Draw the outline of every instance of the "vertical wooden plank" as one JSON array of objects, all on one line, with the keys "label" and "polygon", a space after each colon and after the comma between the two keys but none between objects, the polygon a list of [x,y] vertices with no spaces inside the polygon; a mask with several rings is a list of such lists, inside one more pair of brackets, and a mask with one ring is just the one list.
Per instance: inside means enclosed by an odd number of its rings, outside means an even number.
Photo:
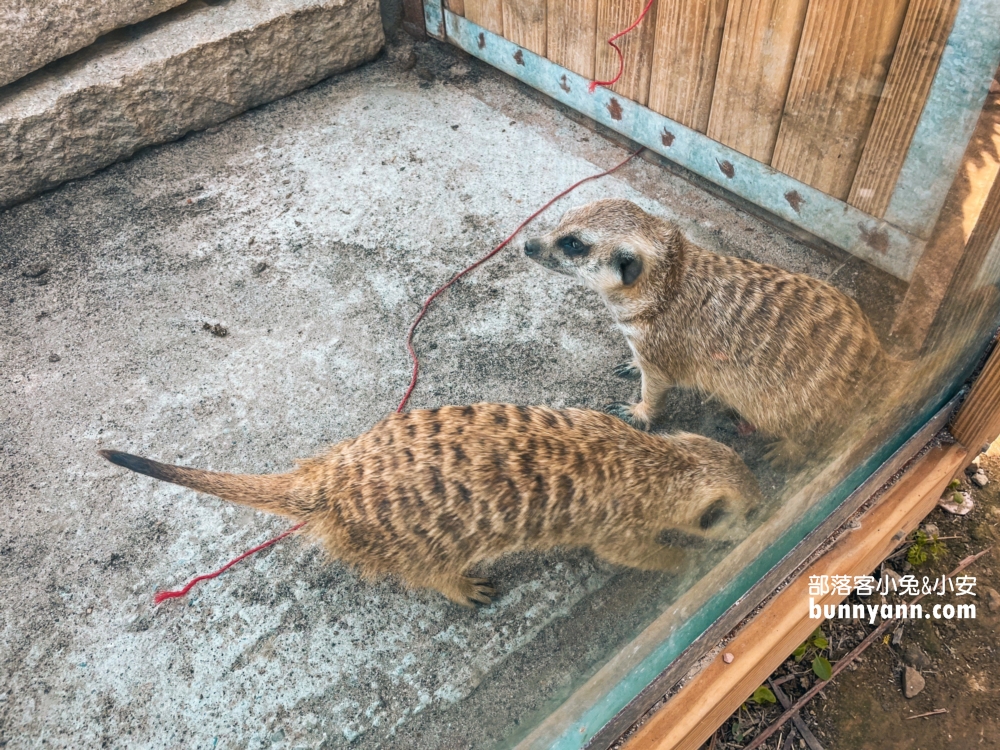
[{"label": "vertical wooden plank", "polygon": [[963,404],[950,428],[952,435],[963,445],[969,449],[969,460],[973,459],[984,446],[994,441],[1000,434],[1000,348],[995,348],[975,382],[969,396]]},{"label": "vertical wooden plank", "polygon": [[548,59],[588,79],[594,79],[596,47],[595,43],[597,23],[598,0],[548,0],[546,27],[547,39],[546,46]]},{"label": "vertical wooden plank", "polygon": [[868,0],[830,0],[810,4],[771,164],[776,169],[839,199],[847,199],[868,131],[876,110],[909,0],[883,0],[876,4]]},{"label": "vertical wooden plank", "polygon": [[660,0],[658,4],[648,105],[652,109],[703,134],[708,127],[728,0]]},{"label": "vertical wooden plank", "polygon": [[1000,3],[995,0],[961,0],[928,96],[884,215],[884,220],[914,236],[925,238],[929,237],[943,205],[986,98],[991,78],[1000,62]]},{"label": "vertical wooden plank", "polygon": [[961,0],[911,0],[882,94],[848,198],[849,203],[872,215],[880,217],[884,214],[928,95]]},{"label": "vertical wooden plank", "polygon": [[460,16],[465,16],[465,0],[445,0],[444,4],[447,9],[453,13]]},{"label": "vertical wooden plank", "polygon": [[[990,94],[978,120],[930,237],[912,276],[908,290],[897,310],[890,336],[898,353],[910,356],[922,348],[935,320],[949,314],[947,307],[963,308],[970,304],[971,289],[1000,225],[1000,90]],[[960,289],[954,289],[956,279],[963,279]]]},{"label": "vertical wooden plank", "polygon": [[[623,73],[618,83],[611,87],[613,91],[624,97],[643,105],[647,104],[657,9],[655,3],[640,25],[629,34],[615,41],[622,51],[625,61]],[[619,67],[619,57],[607,42],[609,38],[632,24],[645,7],[647,0],[602,0],[598,4],[596,42],[595,80],[610,80],[617,74]]]},{"label": "vertical wooden plank", "polygon": [[546,0],[502,0],[502,5],[504,36],[510,41],[543,57],[546,53]]},{"label": "vertical wooden plank", "polygon": [[498,35],[503,35],[503,23],[502,0],[464,0],[465,12],[465,17],[470,21]]},{"label": "vertical wooden plank", "polygon": [[808,4],[808,0],[730,0],[726,19],[707,135],[756,160],[770,164]]}]

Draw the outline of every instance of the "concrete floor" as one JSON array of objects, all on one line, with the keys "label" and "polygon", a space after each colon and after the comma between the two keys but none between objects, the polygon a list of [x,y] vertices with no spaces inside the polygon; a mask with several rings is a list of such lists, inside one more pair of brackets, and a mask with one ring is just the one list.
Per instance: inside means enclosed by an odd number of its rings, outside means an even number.
[{"label": "concrete floor", "polygon": [[[418,45],[416,67],[408,71],[406,42],[372,65],[95,174],[0,214],[0,313],[3,398],[0,402],[0,747],[380,748],[486,747],[515,741],[695,579],[618,569],[575,551],[506,558],[485,571],[499,586],[494,605],[471,612],[455,607],[434,593],[406,591],[396,580],[370,584],[293,538],[194,590],[188,599],[153,608],[152,593],[209,570],[285,528],[282,521],[120,470],[96,457],[98,447],[116,448],[193,466],[248,472],[280,471],[331,442],[362,432],[395,407],[409,379],[403,335],[424,297],[563,187],[619,161],[627,153],[502,76],[442,45]],[[634,397],[634,386],[610,375],[628,350],[595,296],[527,262],[515,246],[443,296],[416,337],[424,368],[412,407],[488,400],[596,407]],[[809,250],[758,220],[653,165],[638,160],[614,177],[586,185],[538,222],[550,226],[566,206],[618,195],[682,222],[692,236],[710,247],[811,272],[864,299],[869,279],[846,257]],[[738,437],[728,416],[680,393],[667,427],[693,429],[725,439],[759,467],[761,440]],[[894,302],[891,295],[871,295],[873,318]],[[759,470],[766,489],[782,480]],[[228,329],[224,338],[205,330],[205,323]]]}]

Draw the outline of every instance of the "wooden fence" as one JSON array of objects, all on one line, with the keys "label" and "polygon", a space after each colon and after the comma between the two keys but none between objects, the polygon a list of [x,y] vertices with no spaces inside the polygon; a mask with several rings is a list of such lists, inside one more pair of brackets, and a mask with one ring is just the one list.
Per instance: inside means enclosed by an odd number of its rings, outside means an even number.
[{"label": "wooden fence", "polygon": [[[627,60],[623,76],[613,91],[875,217],[883,218],[926,100],[960,1],[954,0],[658,0],[641,26],[619,42]],[[631,23],[639,14],[645,0],[446,0],[445,8],[586,78],[608,79],[616,73],[619,60],[605,40]]]}]

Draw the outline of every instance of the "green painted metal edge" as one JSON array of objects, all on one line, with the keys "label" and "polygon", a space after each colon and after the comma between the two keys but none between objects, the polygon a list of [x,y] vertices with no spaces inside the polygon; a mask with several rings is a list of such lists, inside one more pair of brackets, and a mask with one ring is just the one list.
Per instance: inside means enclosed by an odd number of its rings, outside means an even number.
[{"label": "green painted metal edge", "polygon": [[424,0],[423,5],[424,9],[425,25],[428,34],[440,40],[445,40],[445,26],[442,7],[441,0]]},{"label": "green painted metal edge", "polygon": [[923,241],[857,209],[746,156],[685,126],[603,88],[588,94],[588,80],[436,5],[436,10],[427,10],[428,17],[443,11],[448,40],[472,55],[522,81],[560,102],[789,222],[903,280],[909,280],[923,249]]},{"label": "green painted metal edge", "polygon": [[936,74],[885,214],[885,220],[917,237],[929,237],[974,130],[989,90],[990,83],[1000,63],[1000,2],[996,0],[963,0],[959,8]]}]

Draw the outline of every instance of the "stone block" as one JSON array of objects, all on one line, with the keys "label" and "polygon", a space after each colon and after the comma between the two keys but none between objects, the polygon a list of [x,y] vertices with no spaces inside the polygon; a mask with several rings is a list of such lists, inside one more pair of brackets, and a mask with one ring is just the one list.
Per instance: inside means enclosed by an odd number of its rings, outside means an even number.
[{"label": "stone block", "polygon": [[177,139],[191,130],[201,130],[374,58],[385,43],[377,0],[231,0],[225,4],[193,2],[109,36],[94,45],[0,90],[0,208],[11,206],[38,193],[126,158],[142,147]]},{"label": "stone block", "polygon": [[102,35],[119,28],[145,20],[181,4],[183,0],[73,0],[11,0],[0,7],[0,38],[6,42],[0,49],[0,86],[4,86],[51,62],[90,45]]}]

